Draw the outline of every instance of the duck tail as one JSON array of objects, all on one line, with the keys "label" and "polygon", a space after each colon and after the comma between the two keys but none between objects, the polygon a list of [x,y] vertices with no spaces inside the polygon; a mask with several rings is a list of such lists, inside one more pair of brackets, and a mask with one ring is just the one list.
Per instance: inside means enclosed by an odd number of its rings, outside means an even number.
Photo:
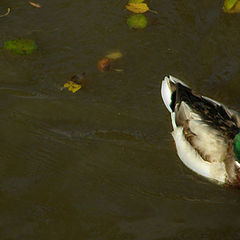
[{"label": "duck tail", "polygon": [[175,112],[174,111],[175,106],[176,102],[176,94],[178,87],[177,85],[182,85],[188,88],[188,86],[184,83],[178,79],[170,75],[168,76],[166,76],[162,82],[161,89],[161,95],[164,103],[166,107],[169,111],[171,113]]}]

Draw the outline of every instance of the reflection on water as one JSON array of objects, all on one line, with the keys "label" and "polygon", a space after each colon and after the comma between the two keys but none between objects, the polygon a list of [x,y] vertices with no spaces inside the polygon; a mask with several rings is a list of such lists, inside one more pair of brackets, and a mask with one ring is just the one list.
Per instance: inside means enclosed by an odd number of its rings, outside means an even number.
[{"label": "reflection on water", "polygon": [[[12,7],[12,14],[1,19],[2,40],[22,36],[32,38],[40,45],[39,50],[31,56],[23,57],[10,54],[2,50],[1,58],[0,113],[1,142],[0,151],[0,227],[1,239],[144,239],[239,239],[239,191],[217,186],[199,177],[183,166],[176,154],[174,144],[170,134],[171,126],[168,114],[159,96],[159,86],[162,78],[169,73],[182,79],[195,89],[236,109],[240,109],[238,89],[240,76],[238,60],[240,35],[238,29],[238,15],[227,15],[222,12],[220,1],[214,0],[185,2],[181,1],[151,1],[151,7],[159,12],[156,23],[140,31],[130,31],[125,22],[128,16],[121,1],[64,1],[39,2],[43,8],[35,9],[25,2],[13,1],[3,1],[3,8]],[[119,49],[125,56],[118,62],[125,71],[101,73],[96,68],[97,62],[111,49]],[[70,76],[86,71],[89,79],[88,86],[75,94],[59,90]]]}]

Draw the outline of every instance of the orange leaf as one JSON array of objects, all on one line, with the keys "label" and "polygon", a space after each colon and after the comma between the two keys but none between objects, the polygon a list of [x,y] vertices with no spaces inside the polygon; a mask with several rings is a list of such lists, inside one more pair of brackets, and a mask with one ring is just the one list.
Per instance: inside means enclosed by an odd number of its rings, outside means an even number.
[{"label": "orange leaf", "polygon": [[103,72],[106,71],[110,70],[111,64],[110,59],[107,57],[102,58],[104,59],[99,60],[97,66],[99,71]]}]

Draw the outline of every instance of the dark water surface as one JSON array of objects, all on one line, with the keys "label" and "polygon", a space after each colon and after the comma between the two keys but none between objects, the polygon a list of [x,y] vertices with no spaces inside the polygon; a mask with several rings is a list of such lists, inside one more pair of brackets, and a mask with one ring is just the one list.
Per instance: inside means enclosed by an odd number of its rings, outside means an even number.
[{"label": "dark water surface", "polygon": [[[170,135],[171,127],[168,113],[163,104],[159,95],[159,85],[165,74],[171,74],[185,81],[196,90],[220,101],[235,109],[240,111],[240,72],[239,68],[240,52],[240,33],[239,29],[240,15],[226,15],[222,10],[223,1],[215,0],[153,0],[149,2],[151,8],[158,11],[158,15],[151,13],[146,14],[149,20],[154,23],[144,30],[136,31],[127,28],[126,19],[130,14],[123,8],[127,1],[113,0],[60,0],[38,1],[42,6],[41,10],[30,6],[27,1],[11,0],[1,0],[0,12],[5,13],[8,6],[13,9],[9,16],[0,18],[1,42],[18,37],[32,38],[39,44],[39,50],[32,55],[24,57],[14,55],[2,50],[0,56],[0,133],[0,240],[56,240],[77,239],[100,240],[218,239],[240,239],[240,191],[217,186],[199,177],[183,166],[176,154],[173,140]],[[125,71],[100,73],[95,65],[108,51],[118,49],[124,54],[117,66]],[[70,76],[85,71],[90,81],[86,87],[75,94],[59,90]]]}]

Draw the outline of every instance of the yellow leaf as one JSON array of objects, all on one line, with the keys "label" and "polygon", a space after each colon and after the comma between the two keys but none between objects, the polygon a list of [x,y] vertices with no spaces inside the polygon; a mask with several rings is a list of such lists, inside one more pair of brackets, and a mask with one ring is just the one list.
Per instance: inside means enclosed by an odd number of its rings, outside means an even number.
[{"label": "yellow leaf", "polygon": [[105,57],[106,57],[112,60],[116,60],[122,57],[122,53],[120,51],[116,50],[116,51],[109,52]]},{"label": "yellow leaf", "polygon": [[240,11],[240,1],[238,0],[235,4],[231,9],[224,8],[224,11],[228,13],[239,13]]},{"label": "yellow leaf", "polygon": [[7,16],[10,12],[11,9],[9,7],[7,10],[7,13],[0,15],[0,17],[2,17]]},{"label": "yellow leaf", "polygon": [[78,87],[71,88],[73,89],[71,91],[74,93],[80,89],[81,89],[81,86],[79,84]]},{"label": "yellow leaf", "polygon": [[142,13],[146,12],[150,10],[147,4],[145,3],[128,3],[125,7],[130,11],[136,13]]},{"label": "yellow leaf", "polygon": [[64,84],[64,88],[68,88],[70,85],[68,82]]},{"label": "yellow leaf", "polygon": [[68,81],[68,82],[64,84],[64,88],[68,88],[68,90],[73,92],[74,93],[78,91],[78,90],[82,88],[83,87],[79,84],[75,83],[72,81]]}]

